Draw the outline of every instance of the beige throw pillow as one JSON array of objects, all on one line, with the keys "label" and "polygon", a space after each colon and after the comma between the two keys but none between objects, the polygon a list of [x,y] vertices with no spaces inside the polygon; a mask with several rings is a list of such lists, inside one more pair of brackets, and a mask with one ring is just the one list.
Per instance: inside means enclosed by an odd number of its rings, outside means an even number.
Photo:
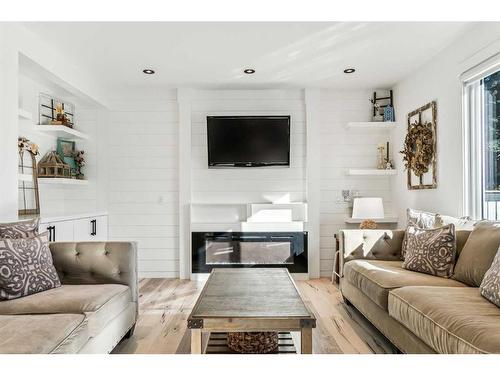
[{"label": "beige throw pillow", "polygon": [[480,288],[481,295],[499,307],[500,307],[500,248],[497,252],[492,264],[488,271],[486,272],[482,282]]},{"label": "beige throw pillow", "polygon": [[427,212],[409,208],[407,210],[407,225],[414,225],[420,228],[429,229],[441,226],[440,223],[440,215],[436,213]]},{"label": "beige throw pillow", "polygon": [[479,287],[487,270],[489,269],[500,245],[500,224],[486,221],[476,223],[473,230],[469,236],[459,256],[455,266],[455,272],[453,278],[470,286]]},{"label": "beige throw pillow", "polygon": [[455,226],[451,224],[440,228],[430,229],[422,229],[410,224],[406,230],[407,248],[406,256],[403,264],[403,268],[414,271],[447,278],[452,276],[456,253],[456,247]]}]

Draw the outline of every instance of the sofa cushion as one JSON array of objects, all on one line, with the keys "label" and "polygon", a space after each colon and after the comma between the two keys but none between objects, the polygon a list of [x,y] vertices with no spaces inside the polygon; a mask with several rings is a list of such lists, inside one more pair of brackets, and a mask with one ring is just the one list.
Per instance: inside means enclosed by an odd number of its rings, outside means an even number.
[{"label": "sofa cushion", "polygon": [[388,296],[390,291],[393,289],[411,285],[465,287],[465,285],[454,280],[434,276],[407,270],[402,268],[402,261],[360,260],[354,260],[346,263],[344,267],[344,276],[348,282],[355,286],[365,294],[369,298],[379,306],[387,311]]},{"label": "sofa cushion", "polygon": [[409,225],[406,231],[407,250],[403,264],[403,268],[414,271],[447,278],[452,276],[456,253],[456,240],[454,223],[449,225],[433,229],[421,229],[413,225]]},{"label": "sofa cushion", "polygon": [[471,286],[479,287],[486,272],[490,267],[497,251],[500,245],[500,224],[485,221],[477,223],[468,238],[457,260],[453,278]]},{"label": "sofa cushion", "polygon": [[52,256],[49,247],[49,241],[48,232],[29,238],[11,239],[5,238],[0,240],[0,301],[13,299],[45,291],[50,289],[59,287],[61,284],[56,270],[53,264]]},{"label": "sofa cushion", "polygon": [[29,220],[9,223],[4,223],[0,224],[0,238],[5,238],[14,239],[34,237],[38,234],[39,218]]},{"label": "sofa cushion", "polygon": [[89,339],[87,323],[83,314],[45,314],[43,315],[0,315],[0,353],[5,354],[37,354],[60,353],[77,353]]},{"label": "sofa cushion", "polygon": [[500,307],[500,249],[499,249],[490,268],[486,273],[480,286],[480,291],[481,295],[491,302]]},{"label": "sofa cushion", "polygon": [[421,287],[410,286],[391,291],[389,295],[389,314],[419,337],[428,345],[439,353],[500,353],[500,309],[480,296],[479,288]]},{"label": "sofa cushion", "polygon": [[10,315],[31,314],[84,314],[87,316],[90,336],[93,337],[102,330],[104,326],[126,308],[132,301],[131,291],[128,286],[116,284],[99,284],[95,285],[64,285],[56,289],[14,300],[0,302],[0,315],[6,314]]}]

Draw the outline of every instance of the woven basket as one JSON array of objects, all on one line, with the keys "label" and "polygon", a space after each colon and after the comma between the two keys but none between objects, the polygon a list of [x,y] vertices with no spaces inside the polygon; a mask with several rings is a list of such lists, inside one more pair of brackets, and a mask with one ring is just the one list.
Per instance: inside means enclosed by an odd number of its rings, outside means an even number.
[{"label": "woven basket", "polygon": [[239,353],[254,354],[260,354],[272,352],[278,349],[278,332],[229,332],[227,336],[227,344],[230,349]]}]

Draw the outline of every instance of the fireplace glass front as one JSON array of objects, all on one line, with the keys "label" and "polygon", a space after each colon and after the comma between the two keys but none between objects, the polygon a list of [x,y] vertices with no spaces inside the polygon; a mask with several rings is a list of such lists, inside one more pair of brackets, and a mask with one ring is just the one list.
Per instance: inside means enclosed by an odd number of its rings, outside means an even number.
[{"label": "fireplace glass front", "polygon": [[228,233],[192,232],[192,273],[208,272],[215,267],[287,267],[292,272],[307,272],[307,232],[266,232],[262,233],[234,232]]}]

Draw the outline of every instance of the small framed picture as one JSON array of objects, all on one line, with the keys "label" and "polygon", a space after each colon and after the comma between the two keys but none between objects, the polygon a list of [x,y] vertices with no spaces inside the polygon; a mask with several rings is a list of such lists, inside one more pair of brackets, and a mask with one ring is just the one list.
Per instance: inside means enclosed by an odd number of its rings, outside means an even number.
[{"label": "small framed picture", "polygon": [[62,125],[73,128],[75,120],[75,108],[74,104],[58,99],[46,94],[40,93],[39,98],[39,125]]},{"label": "small framed picture", "polygon": [[57,154],[61,157],[64,162],[70,166],[73,175],[73,171],[76,171],[76,163],[74,159],[74,154],[76,147],[74,141],[70,141],[58,138],[57,141]]}]

